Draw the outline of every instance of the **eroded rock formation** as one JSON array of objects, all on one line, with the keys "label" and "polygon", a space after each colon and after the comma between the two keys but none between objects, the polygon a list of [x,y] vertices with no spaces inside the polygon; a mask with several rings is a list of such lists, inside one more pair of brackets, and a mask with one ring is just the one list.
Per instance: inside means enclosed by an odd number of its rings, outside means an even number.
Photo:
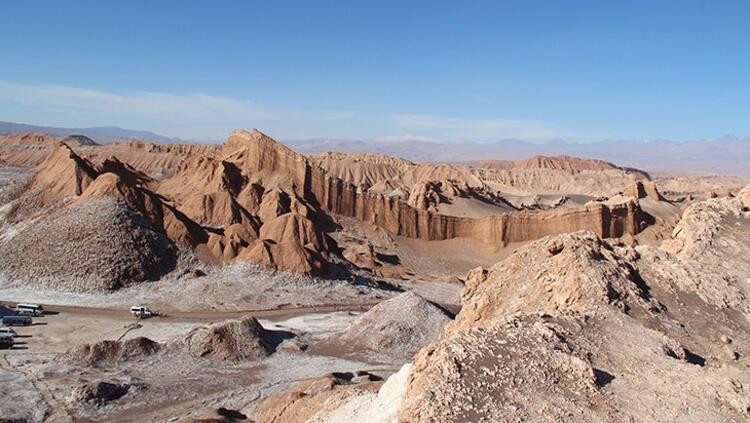
[{"label": "eroded rock formation", "polygon": [[[750,263],[738,252],[749,245],[747,205],[738,199],[713,199],[695,205],[686,212],[673,241],[660,248],[640,246],[635,249],[607,241],[587,233],[554,236],[535,241],[489,269],[476,269],[468,275],[462,299],[463,307],[456,320],[448,325],[439,341],[423,349],[416,357],[398,420],[411,422],[506,421],[561,421],[575,416],[576,421],[684,420],[689,421],[741,421],[748,418],[748,377],[741,359],[750,344],[731,341],[750,334],[747,318],[749,291],[739,283],[750,271]],[[730,261],[734,270],[725,273],[725,262]],[[691,414],[685,414],[684,403],[691,403]],[[706,388],[714,394],[706,397]]]},{"label": "eroded rock formation", "polygon": [[[81,155],[69,145],[58,144],[38,167],[29,189],[16,203],[16,216],[44,215],[37,209],[68,208],[100,198],[112,198],[145,217],[152,229],[164,235],[177,245],[191,249],[202,259],[210,262],[249,261],[288,271],[324,274],[332,261],[343,261],[335,242],[325,233],[336,229],[336,216],[343,216],[381,227],[394,235],[428,241],[468,238],[488,245],[500,247],[512,243],[529,241],[546,235],[586,229],[604,238],[638,234],[647,223],[636,199],[598,202],[551,211],[515,211],[491,214],[481,218],[451,216],[440,213],[435,207],[468,198],[495,204],[502,202],[470,169],[447,165],[423,166],[400,160],[367,154],[355,159],[332,155],[325,159],[312,160],[287,148],[258,131],[235,130],[222,147],[192,146],[161,146],[133,142],[105,147],[78,145]],[[178,166],[169,167],[170,177],[155,178],[119,157],[131,159],[134,151],[141,155],[172,154],[182,158]],[[399,183],[410,182],[408,199],[359,187],[335,176],[358,179],[364,184],[381,184],[383,172],[390,175],[391,170],[398,173]],[[339,159],[364,166],[378,165],[382,172],[346,174]],[[28,143],[50,147],[50,142],[34,138]],[[118,154],[103,158],[109,149]],[[503,210],[516,210],[506,202]],[[131,153],[120,154],[123,148]],[[324,169],[327,165],[335,175]]]}]

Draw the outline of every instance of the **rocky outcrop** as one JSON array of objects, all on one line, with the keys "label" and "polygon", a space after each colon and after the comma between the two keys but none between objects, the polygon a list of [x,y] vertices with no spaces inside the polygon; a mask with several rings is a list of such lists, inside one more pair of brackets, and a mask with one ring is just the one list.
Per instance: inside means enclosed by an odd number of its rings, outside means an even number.
[{"label": "rocky outcrop", "polygon": [[333,177],[355,185],[359,190],[398,197],[405,200],[409,197],[409,189],[417,184],[453,181],[462,186],[489,191],[500,198],[505,190],[513,193],[520,190],[530,194],[537,192],[599,196],[606,195],[615,190],[621,190],[636,180],[650,180],[649,174],[640,170],[619,167],[605,161],[564,156],[549,157],[537,156],[521,161],[502,161],[494,160],[480,161],[477,167],[441,164],[418,164],[377,154],[349,153],[328,153],[321,156],[311,157],[312,161]]},{"label": "rocky outcrop", "polygon": [[[449,330],[456,331],[477,327],[520,313],[541,315],[554,313],[581,312],[603,304],[611,305],[621,310],[631,310],[635,308],[646,310],[657,310],[660,306],[645,292],[633,263],[621,257],[616,250],[607,242],[589,232],[580,232],[541,239],[532,243],[489,269],[478,268],[471,271],[467,276],[462,294],[463,309]],[[519,280],[533,280],[535,283],[517,284]]]},{"label": "rocky outcrop", "polygon": [[58,144],[49,156],[37,167],[31,189],[42,191],[41,201],[45,205],[51,205],[66,198],[80,195],[93,181],[99,173],[91,163],[75,154],[71,148],[64,144]]},{"label": "rocky outcrop", "polygon": [[27,218],[42,209],[63,203],[70,205],[104,197],[113,198],[124,203],[130,209],[138,212],[149,221],[151,227],[164,234],[176,243],[191,247],[207,242],[206,231],[147,187],[156,185],[154,180],[114,157],[106,159],[98,166],[76,154],[68,145],[60,144],[55,148],[47,159],[37,167],[32,183],[25,196],[19,203],[20,214],[26,214]]},{"label": "rocky outcrop", "polygon": [[342,252],[343,256],[351,263],[361,268],[374,269],[380,265],[373,247],[371,243],[355,243],[347,246]]},{"label": "rocky outcrop", "polygon": [[257,222],[247,209],[236,200],[238,196],[247,183],[247,179],[235,165],[229,162],[208,157],[190,157],[181,163],[175,176],[160,183],[157,192],[173,201],[182,212],[191,219],[203,225],[214,227],[222,227],[238,223],[256,227]]},{"label": "rocky outcrop", "polygon": [[[178,247],[141,215],[112,198],[81,198],[77,203],[60,209],[30,225],[23,225],[19,230],[0,238],[0,272],[15,281],[28,281],[57,289],[76,291],[109,291],[140,282],[157,279],[175,268],[178,254]],[[88,188],[97,188],[95,183]]]},{"label": "rocky outcrop", "polygon": [[[289,217],[276,221],[280,217],[293,211],[292,216],[311,215],[311,208],[301,203],[300,198],[311,204],[312,208],[320,207],[330,213],[351,217],[380,226],[397,235],[426,240],[441,240],[459,237],[473,238],[486,243],[498,245],[531,240],[547,235],[584,229],[592,231],[601,237],[616,237],[638,233],[645,224],[637,202],[627,201],[620,204],[592,203],[578,209],[571,209],[550,214],[539,212],[506,213],[479,219],[446,216],[415,208],[393,197],[366,193],[340,179],[331,177],[327,172],[301,155],[279,144],[260,132],[233,131],[222,151],[222,162],[233,164],[243,176],[238,176],[233,180],[253,180],[264,189],[261,197],[254,188],[248,202],[236,201],[250,213],[257,213],[263,222],[258,239],[241,251],[235,251],[237,257],[284,269],[309,271],[322,268],[315,256],[325,256],[330,249],[324,243],[318,242],[308,245],[311,236],[282,239],[272,234],[288,222]],[[248,186],[228,189],[224,183],[219,189],[223,192],[248,192]],[[305,223],[306,230],[321,232],[315,223]],[[168,187],[177,182],[166,181],[159,192],[169,193]],[[183,173],[200,174],[199,170],[185,167]],[[295,241],[287,246],[280,243],[290,240]],[[218,178],[203,177],[212,182]],[[180,182],[179,186],[188,186],[186,182]],[[454,185],[445,183],[447,190]],[[227,243],[221,253],[225,255]],[[284,256],[291,257],[282,262]]]},{"label": "rocky outcrop", "polygon": [[436,212],[436,206],[445,201],[438,184],[431,182],[424,182],[417,184],[411,188],[409,198],[407,199],[407,203],[414,208],[422,210],[428,210]]},{"label": "rocky outcrop", "polygon": [[317,275],[321,275],[324,273],[325,263],[319,254],[296,243],[292,242],[276,243],[266,240],[258,240],[252,242],[237,256],[239,260],[247,261],[260,264],[274,269],[287,271]]},{"label": "rocky outcrop", "polygon": [[69,403],[92,403],[98,406],[101,406],[109,402],[117,400],[126,395],[132,387],[128,384],[107,382],[108,381],[97,381],[95,382],[88,382],[79,386],[73,391],[68,399]]},{"label": "rocky outcrop", "polygon": [[624,192],[624,195],[632,197],[637,199],[650,198],[654,200],[660,201],[664,199],[658,191],[656,185],[651,181],[645,180],[636,182]]},{"label": "rocky outcrop", "polygon": [[645,172],[636,169],[619,167],[611,163],[605,161],[593,159],[587,159],[562,155],[564,156],[534,156],[528,159],[515,162],[513,168],[518,169],[545,169],[562,170],[571,173],[576,173],[588,170],[600,171],[605,170],[623,170],[639,179],[649,179],[649,175]]},{"label": "rocky outcrop", "polygon": [[[708,200],[687,209],[673,241],[660,248],[641,246],[634,249],[585,233],[547,237],[527,245],[489,269],[479,268],[469,273],[462,296],[462,309],[453,323],[449,323],[439,340],[416,354],[398,421],[420,422],[507,421],[563,421],[572,417],[582,422],[659,420],[710,421],[741,421],[748,418],[748,376],[739,359],[750,344],[733,342],[750,332],[747,318],[750,295],[741,283],[750,270],[750,264],[740,251],[748,247],[750,221],[741,200],[729,198]],[[684,413],[684,403],[691,403],[691,414]],[[714,394],[710,398],[704,394],[707,388]]]},{"label": "rocky outcrop", "polygon": [[87,189],[82,193],[78,202],[96,198],[113,198],[123,202],[131,209],[137,211],[149,220],[152,226],[178,244],[194,247],[207,241],[207,234],[205,229],[190,219],[181,212],[163,201],[161,197],[146,189],[136,185],[128,184],[120,175],[113,173],[103,173],[95,179]]},{"label": "rocky outcrop", "polygon": [[95,164],[99,164],[103,160],[111,157],[115,157],[146,174],[156,176],[160,179],[174,175],[182,160],[187,157],[196,156],[213,157],[221,150],[221,146],[210,144],[157,144],[135,140],[99,145],[84,136],[74,135],[66,138],[37,133],[22,132],[0,137],[0,158],[12,166],[37,166],[45,160],[56,145],[62,142],[76,149],[78,154]]},{"label": "rocky outcrop", "polygon": [[240,361],[258,359],[269,355],[272,351],[272,345],[269,334],[254,317],[246,317],[239,320],[231,320],[223,323],[197,328],[191,331],[181,340],[176,341],[178,348],[193,356],[217,360]]},{"label": "rocky outcrop", "polygon": [[146,357],[156,353],[160,350],[161,344],[144,337],[138,337],[124,341],[105,340],[89,344],[83,344],[72,348],[57,357],[56,360],[63,363],[79,366],[113,366],[125,361]]},{"label": "rocky outcrop", "polygon": [[269,397],[256,407],[253,414],[253,418],[256,423],[303,423],[313,421],[339,422],[352,421],[364,422],[368,415],[376,416],[375,410],[360,406],[360,413],[354,416],[348,415],[348,420],[338,420],[327,414],[333,410],[345,406],[350,398],[375,395],[383,384],[380,380],[365,372],[357,374],[347,373],[336,373],[305,381],[298,384],[289,389],[273,395]]},{"label": "rocky outcrop", "polygon": [[398,179],[400,175],[412,168],[415,164],[407,160],[375,153],[356,153],[346,154],[334,152],[330,152],[319,156],[313,156],[309,158],[333,177],[346,181],[356,186],[366,189],[385,181]]}]

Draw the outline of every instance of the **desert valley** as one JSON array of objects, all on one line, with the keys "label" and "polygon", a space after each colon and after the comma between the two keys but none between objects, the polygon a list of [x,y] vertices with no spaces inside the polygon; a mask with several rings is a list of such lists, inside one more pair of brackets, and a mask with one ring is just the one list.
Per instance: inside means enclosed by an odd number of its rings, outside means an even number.
[{"label": "desert valley", "polygon": [[200,422],[622,422],[645,421],[741,422],[750,419],[750,195],[747,178],[672,172],[658,174],[599,160],[566,156],[533,156],[519,161],[493,157],[468,163],[421,163],[370,152],[300,154],[258,130],[233,130],[224,144],[155,143],[133,139],[100,144],[87,137],[20,132],[0,137],[0,312],[10,317],[18,303],[44,305],[32,325],[17,327],[14,346],[0,353],[0,422],[157,421]]}]

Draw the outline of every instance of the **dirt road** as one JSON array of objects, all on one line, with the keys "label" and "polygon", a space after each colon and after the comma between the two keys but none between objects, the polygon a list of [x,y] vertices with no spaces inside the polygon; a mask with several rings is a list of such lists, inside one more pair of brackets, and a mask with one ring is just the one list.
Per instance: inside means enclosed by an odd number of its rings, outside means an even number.
[{"label": "dirt road", "polygon": [[[156,318],[160,321],[167,322],[194,322],[211,321],[236,318],[249,315],[270,320],[282,320],[300,315],[315,313],[327,313],[341,311],[366,311],[378,303],[374,301],[354,304],[323,304],[315,306],[293,306],[270,309],[252,309],[232,311],[205,310],[189,311],[179,311],[159,310],[163,315]],[[128,320],[134,319],[128,309],[116,309],[62,305],[46,304],[41,304],[44,308],[46,314],[54,314],[61,313],[87,316],[106,317],[111,319]],[[12,308],[18,303],[4,301],[0,301],[0,305]]]}]

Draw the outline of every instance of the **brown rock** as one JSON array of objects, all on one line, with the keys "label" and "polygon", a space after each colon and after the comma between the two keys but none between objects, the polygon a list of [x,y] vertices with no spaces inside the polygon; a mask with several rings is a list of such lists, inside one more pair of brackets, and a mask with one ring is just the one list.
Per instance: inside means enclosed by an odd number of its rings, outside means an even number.
[{"label": "brown rock", "polygon": [[247,421],[247,416],[235,410],[231,410],[224,408],[218,408],[218,409],[209,411],[204,414],[197,417],[187,417],[176,420],[176,423],[231,423]]},{"label": "brown rock", "polygon": [[269,355],[272,351],[271,335],[260,324],[255,318],[250,316],[237,320],[231,320],[226,322],[205,327],[197,328],[188,333],[183,340],[179,341],[182,348],[191,355],[198,357],[204,357],[219,360],[240,361],[257,359]]},{"label": "brown rock", "polygon": [[145,357],[156,353],[161,349],[161,344],[144,337],[139,337],[123,341],[105,340],[90,344],[85,344],[74,347],[57,357],[56,360],[64,363],[83,366],[110,366],[125,361]]},{"label": "brown rock", "polygon": [[347,398],[363,393],[377,392],[382,383],[368,378],[358,383],[353,382],[355,375],[350,373],[342,374],[335,373],[306,381],[300,383],[287,390],[269,397],[256,407],[253,413],[255,423],[302,423],[307,422],[320,411],[333,409],[346,402]]}]

